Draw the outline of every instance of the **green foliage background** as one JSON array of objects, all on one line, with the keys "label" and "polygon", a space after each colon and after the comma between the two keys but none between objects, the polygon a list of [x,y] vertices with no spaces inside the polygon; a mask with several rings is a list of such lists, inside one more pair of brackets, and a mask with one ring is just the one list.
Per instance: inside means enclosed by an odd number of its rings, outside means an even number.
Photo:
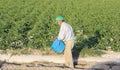
[{"label": "green foliage background", "polygon": [[75,33],[76,39],[76,47],[81,48],[87,46],[91,48],[102,49],[111,48],[111,49],[116,51],[120,51],[120,1],[118,0],[0,0],[0,49],[10,49],[25,48],[29,47],[39,49],[37,48],[43,49],[51,46],[55,36],[57,36],[58,32],[59,32],[59,28],[57,24],[55,24],[55,20],[57,16],[61,15],[64,16],[66,22],[72,25],[73,28]]}]

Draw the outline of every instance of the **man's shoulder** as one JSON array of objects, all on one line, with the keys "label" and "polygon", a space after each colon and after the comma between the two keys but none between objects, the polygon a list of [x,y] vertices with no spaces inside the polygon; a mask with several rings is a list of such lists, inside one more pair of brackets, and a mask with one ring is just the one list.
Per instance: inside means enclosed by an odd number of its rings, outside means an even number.
[{"label": "man's shoulder", "polygon": [[71,26],[71,25],[65,22],[63,22],[63,25],[67,26]]}]

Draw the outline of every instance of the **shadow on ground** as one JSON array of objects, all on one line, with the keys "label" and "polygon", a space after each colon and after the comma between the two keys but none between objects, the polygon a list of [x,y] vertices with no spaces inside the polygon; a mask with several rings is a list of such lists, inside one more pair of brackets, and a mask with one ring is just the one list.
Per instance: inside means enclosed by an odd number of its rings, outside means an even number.
[{"label": "shadow on ground", "polygon": [[120,59],[117,60],[108,62],[100,63],[98,63],[92,66],[91,68],[87,69],[88,70],[120,70]]},{"label": "shadow on ground", "polygon": [[[82,49],[86,47],[91,48],[98,44],[98,42],[99,44],[98,39],[100,40],[101,39],[101,35],[99,31],[100,30],[96,30],[96,31],[93,37],[88,38],[84,40],[80,43],[76,43],[75,47],[73,49],[73,53],[72,51],[73,57],[76,61],[75,63],[74,61],[74,65],[77,65],[78,63],[77,64],[79,56]],[[77,46],[77,47],[76,48],[76,46]]]}]

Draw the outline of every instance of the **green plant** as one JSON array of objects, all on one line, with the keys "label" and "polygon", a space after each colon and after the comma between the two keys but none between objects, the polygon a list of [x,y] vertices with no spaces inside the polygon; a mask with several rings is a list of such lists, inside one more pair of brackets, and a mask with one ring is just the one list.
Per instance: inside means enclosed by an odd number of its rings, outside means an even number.
[{"label": "green plant", "polygon": [[[116,0],[83,0],[85,1],[79,0],[53,0],[10,0],[8,1],[4,0],[0,0],[0,49],[16,49],[29,48],[29,47],[38,49],[38,48],[42,49],[49,48],[53,42],[54,41],[54,37],[57,36],[59,29],[58,25],[54,23],[57,16],[62,15],[65,19],[65,21],[69,23],[73,28],[75,33],[76,39],[76,46],[81,47],[78,49],[80,49],[85,46],[92,48],[99,49],[106,49],[107,47],[111,47],[112,50],[116,51],[120,51],[120,31],[119,33],[120,27],[120,23],[119,25],[120,19],[120,9],[119,4],[120,6],[120,1]],[[99,34],[96,35],[96,30]]]}]

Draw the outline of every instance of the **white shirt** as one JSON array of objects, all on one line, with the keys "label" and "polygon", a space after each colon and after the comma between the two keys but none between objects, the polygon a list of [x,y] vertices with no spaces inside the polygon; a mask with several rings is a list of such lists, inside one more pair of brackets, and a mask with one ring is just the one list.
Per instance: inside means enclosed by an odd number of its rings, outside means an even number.
[{"label": "white shirt", "polygon": [[72,25],[70,25],[65,22],[64,21],[61,25],[60,30],[58,35],[58,39],[61,40],[66,41],[71,40],[75,40],[75,39],[72,27],[70,26]]}]

